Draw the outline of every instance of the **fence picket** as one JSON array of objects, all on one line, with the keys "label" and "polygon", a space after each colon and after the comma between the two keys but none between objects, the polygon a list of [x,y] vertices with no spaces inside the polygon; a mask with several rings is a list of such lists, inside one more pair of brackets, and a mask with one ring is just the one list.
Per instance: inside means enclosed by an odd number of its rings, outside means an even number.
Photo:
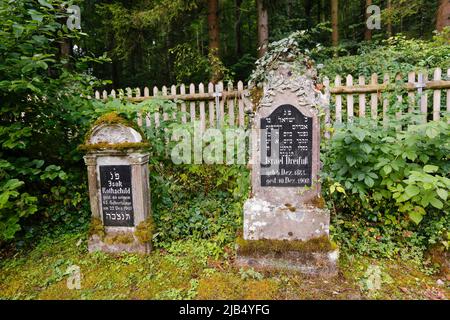
[{"label": "fence picket", "polygon": [[[150,127],[151,125],[151,120],[149,114],[146,114],[145,121],[147,127]],[[150,96],[150,92],[148,87],[145,87],[144,90],[144,98],[148,98]]]},{"label": "fence picket", "polygon": [[[441,99],[441,90],[434,90],[433,95],[433,121],[439,121],[440,117]],[[440,68],[436,68],[434,72],[434,76],[433,79],[435,81],[440,81],[441,79],[442,71]]]},{"label": "fence picket", "polygon": [[[378,92],[376,93],[372,93],[371,96],[371,115],[372,119],[376,120],[378,117],[378,109],[377,111],[378,105]],[[378,83],[378,75],[374,73],[371,77],[371,84],[373,85],[377,85]]]},{"label": "fence picket", "polygon": [[[204,132],[206,128],[206,120],[205,107],[205,103],[204,101],[200,101],[199,103],[200,115],[200,124],[201,132]],[[199,93],[203,94],[205,91],[204,84],[202,83],[200,83],[198,87]]]},{"label": "fence picket", "polygon": [[[159,127],[160,125],[160,112],[158,111],[157,113],[156,111],[154,115],[155,127]],[[159,90],[155,85],[153,88],[153,96],[156,97],[159,95]]]},{"label": "fence picket", "polygon": [[[183,114],[182,117],[182,123],[186,124],[185,123],[187,122],[186,111],[186,103],[183,101],[181,104],[181,110]],[[186,88],[184,84],[181,84],[180,87],[180,93],[181,95],[185,95],[186,93]]]},{"label": "fence picket", "polygon": [[[219,115],[220,122],[220,127],[223,127],[225,111],[225,107],[224,106],[225,102],[222,95],[222,99],[219,100],[220,110],[219,108],[220,116]],[[224,85],[222,81],[221,80],[218,84],[218,88],[219,92],[223,94],[224,89]]]},{"label": "fence picket", "polygon": [[[215,127],[215,109],[214,100],[209,100],[208,104],[209,110],[209,125],[211,128]],[[214,93],[214,87],[213,83],[209,82],[208,87],[208,93],[211,95],[215,94]]]},{"label": "fence picket", "polygon": [[[354,110],[354,98],[352,94],[348,94],[350,95],[347,95],[347,116],[348,122],[353,122]],[[351,87],[353,87],[353,78],[351,75],[347,75],[346,80],[346,86]]]},{"label": "fence picket", "polygon": [[[138,126],[142,127],[141,126],[143,125],[143,121],[142,114],[141,112],[138,112],[137,116],[137,120]],[[141,96],[140,88],[137,88],[135,89],[136,93],[136,98],[140,98]]]},{"label": "fence picket", "polygon": [[[366,98],[365,94],[359,94],[359,117],[364,118],[365,116],[366,102]],[[364,76],[360,76],[358,82],[359,85],[361,86],[365,85],[365,78]]]},{"label": "fence picket", "polygon": [[428,102],[428,95],[424,89],[423,91],[425,83],[428,79],[428,75],[427,72],[423,72],[419,73],[418,78],[419,86],[421,86],[421,90],[422,90],[420,98],[420,111],[422,115],[423,113],[423,122],[427,122]]},{"label": "fence picket", "polygon": [[[383,98],[382,113],[382,117],[384,126],[386,126],[387,125],[389,120],[388,117],[389,100],[386,97],[384,100]],[[388,85],[390,81],[390,77],[389,74],[385,74],[383,80],[383,84]]]},{"label": "fence picket", "polygon": [[[190,104],[190,121],[193,122],[196,120],[195,102],[196,101],[191,101]],[[189,93],[191,94],[195,94],[195,86],[192,82],[189,87]]]},{"label": "fence picket", "polygon": [[[335,97],[336,105],[336,110],[335,120],[338,124],[342,123],[342,96],[339,94],[338,93]],[[341,86],[341,78],[338,74],[335,79],[335,86]]]},{"label": "fence picket", "polygon": [[244,127],[245,125],[245,121],[244,106],[243,97],[242,97],[244,89],[243,82],[241,81],[239,81],[237,85],[238,93],[238,111],[239,127]]},{"label": "fence picket", "polygon": [[[230,126],[234,126],[235,121],[234,108],[234,98],[231,98],[227,99],[228,112],[229,116],[229,124]],[[228,82],[227,88],[227,92],[232,92],[233,90],[233,84],[232,82]]]},{"label": "fence picket", "polygon": [[[398,106],[399,106],[398,110],[396,112],[396,119],[400,119],[402,115],[402,111],[400,107],[402,106],[403,98],[404,97],[400,94],[401,95],[397,95]],[[401,74],[397,74],[396,78],[395,78],[397,83],[400,83],[402,80],[402,76]]]}]

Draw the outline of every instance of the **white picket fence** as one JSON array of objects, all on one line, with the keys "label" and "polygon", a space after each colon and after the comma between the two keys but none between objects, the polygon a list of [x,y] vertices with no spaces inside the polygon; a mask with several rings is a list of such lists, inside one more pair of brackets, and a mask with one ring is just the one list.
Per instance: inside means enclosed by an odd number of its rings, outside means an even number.
[{"label": "white picket fence", "polygon": [[[396,98],[400,101],[408,99],[408,113],[418,109],[424,116],[424,120],[439,121],[445,111],[450,113],[450,68],[443,78],[441,68],[436,68],[432,74],[432,80],[428,80],[428,72],[410,72],[405,80],[400,74],[393,79],[386,74],[380,82],[377,75],[373,74],[369,80],[362,76],[357,77],[357,85],[352,75],[345,76],[345,85],[341,76],[336,76],[333,84],[325,77],[323,84],[326,99],[325,120],[329,126],[347,121],[352,121],[356,117],[364,117],[369,116],[374,119],[382,119],[389,122],[388,111],[391,103],[381,93],[394,90],[401,82],[407,94],[399,94]],[[225,86],[221,81],[215,85],[210,83],[206,86],[202,83],[197,85],[191,84],[187,86],[183,84],[160,88],[154,87],[151,93],[146,86],[141,93],[141,88],[112,91],[95,92],[95,99],[107,99],[111,97],[125,97],[131,101],[138,102],[146,99],[161,98],[177,101],[180,111],[185,112],[181,122],[194,121],[199,121],[203,130],[208,127],[221,127],[225,120],[231,126],[246,127],[246,110],[252,110],[253,108],[249,95],[248,86],[244,88],[244,83],[240,80],[235,87],[231,82]],[[168,115],[163,109],[161,113],[155,113],[151,119],[139,120],[140,125],[153,126],[159,126],[161,117],[168,120]],[[397,112],[395,117],[400,117],[401,113]]]}]

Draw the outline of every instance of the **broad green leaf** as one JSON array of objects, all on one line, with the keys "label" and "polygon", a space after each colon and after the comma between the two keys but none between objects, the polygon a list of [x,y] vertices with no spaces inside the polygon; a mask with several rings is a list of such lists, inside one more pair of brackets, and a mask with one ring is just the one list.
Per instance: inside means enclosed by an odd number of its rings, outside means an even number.
[{"label": "broad green leaf", "polygon": [[412,221],[417,224],[418,224],[422,221],[423,217],[423,215],[417,211],[411,211],[410,213],[409,211],[409,216]]},{"label": "broad green leaf", "polygon": [[370,187],[373,187],[374,183],[374,181],[370,176],[366,176],[364,180],[365,184]]},{"label": "broad green leaf", "polygon": [[388,175],[392,170],[392,167],[389,165],[385,165],[382,170],[383,170],[384,174],[384,175]]},{"label": "broad green leaf", "polygon": [[436,198],[432,198],[430,202],[430,204],[434,207],[438,209],[442,209],[443,208],[443,204],[440,200]]},{"label": "broad green leaf", "polygon": [[418,194],[420,193],[420,189],[417,186],[413,185],[409,185],[405,188],[405,192],[409,198],[413,197]]},{"label": "broad green leaf", "polygon": [[51,4],[44,0],[38,0],[38,1],[41,5],[50,9],[53,9],[53,6]]},{"label": "broad green leaf", "polygon": [[356,163],[356,159],[351,155],[347,155],[346,158],[347,163],[351,166],[352,166]]},{"label": "broad green leaf", "polygon": [[432,139],[438,136],[439,135],[439,131],[435,128],[431,127],[426,129],[426,135],[431,139]]},{"label": "broad green leaf", "polygon": [[448,196],[448,192],[445,190],[440,188],[436,190],[438,195],[439,195],[439,197],[445,201],[446,201]]},{"label": "broad green leaf", "polygon": [[438,166],[432,165],[425,165],[423,168],[424,172],[431,173],[432,173],[436,172],[439,168]]}]

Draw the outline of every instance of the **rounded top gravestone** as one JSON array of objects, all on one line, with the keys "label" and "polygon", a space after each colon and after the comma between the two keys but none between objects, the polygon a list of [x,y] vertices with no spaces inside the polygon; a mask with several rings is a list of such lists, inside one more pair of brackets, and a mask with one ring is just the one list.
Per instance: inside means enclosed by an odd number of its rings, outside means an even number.
[{"label": "rounded top gravestone", "polygon": [[104,115],[95,122],[86,138],[86,143],[80,147],[88,152],[84,158],[87,166],[90,201],[92,214],[92,224],[97,231],[90,235],[88,245],[90,251],[102,250],[108,252],[119,252],[123,251],[148,253],[151,249],[151,229],[152,225],[148,166],[149,154],[146,149],[149,145],[138,127],[113,112]]},{"label": "rounded top gravestone", "polygon": [[100,124],[93,128],[91,135],[89,139],[89,143],[92,144],[104,143],[113,144],[129,142],[135,143],[142,142],[142,136],[134,129],[130,127],[127,127],[121,124]]},{"label": "rounded top gravestone", "polygon": [[117,113],[113,112],[104,115],[97,120],[87,135],[85,144],[81,146],[81,149],[85,150],[91,153],[94,152],[111,151],[115,152],[124,151],[131,149],[144,149],[149,145],[138,128],[121,117]]}]

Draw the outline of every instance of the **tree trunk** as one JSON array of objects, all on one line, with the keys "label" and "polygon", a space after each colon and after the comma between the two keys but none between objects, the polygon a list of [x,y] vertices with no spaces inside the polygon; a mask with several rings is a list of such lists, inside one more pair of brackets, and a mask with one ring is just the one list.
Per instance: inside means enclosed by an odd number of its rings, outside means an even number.
[{"label": "tree trunk", "polygon": [[365,7],[365,25],[364,40],[368,41],[372,39],[372,30],[367,27],[367,20],[369,19],[370,15],[371,14],[367,13],[367,8],[372,5],[372,0],[366,0]]},{"label": "tree trunk", "polygon": [[305,0],[304,5],[306,18],[307,24],[307,28],[310,29],[312,25],[312,19],[311,15],[312,9],[312,1],[310,0]]},{"label": "tree trunk", "polygon": [[235,17],[236,21],[235,24],[235,28],[236,54],[237,58],[242,56],[242,44],[241,27],[242,23],[241,18],[241,7],[243,0],[235,0]]},{"label": "tree trunk", "polygon": [[319,11],[319,22],[321,23],[325,22],[325,13],[326,9],[325,8],[325,4],[324,0],[320,0],[318,1]]},{"label": "tree trunk", "polygon": [[219,23],[218,14],[219,0],[208,0],[208,26],[209,44],[209,48],[211,53],[217,56],[219,55],[219,44],[220,46],[219,37]]},{"label": "tree trunk", "polygon": [[392,6],[391,0],[387,0],[387,5],[388,15],[389,15],[387,19],[387,33],[389,37],[392,37],[393,33],[392,26],[391,14]]},{"label": "tree trunk", "polygon": [[439,9],[438,7],[436,18],[436,30],[440,32],[441,31],[447,26],[450,26],[450,0],[440,0]]},{"label": "tree trunk", "polygon": [[334,46],[338,46],[339,44],[339,32],[338,27],[339,29],[338,18],[338,0],[331,0],[331,12],[332,32],[332,45]]},{"label": "tree trunk", "polygon": [[257,7],[258,25],[258,57],[262,57],[265,53],[267,51],[268,39],[268,14],[267,9],[264,5],[263,0],[256,0]]}]

